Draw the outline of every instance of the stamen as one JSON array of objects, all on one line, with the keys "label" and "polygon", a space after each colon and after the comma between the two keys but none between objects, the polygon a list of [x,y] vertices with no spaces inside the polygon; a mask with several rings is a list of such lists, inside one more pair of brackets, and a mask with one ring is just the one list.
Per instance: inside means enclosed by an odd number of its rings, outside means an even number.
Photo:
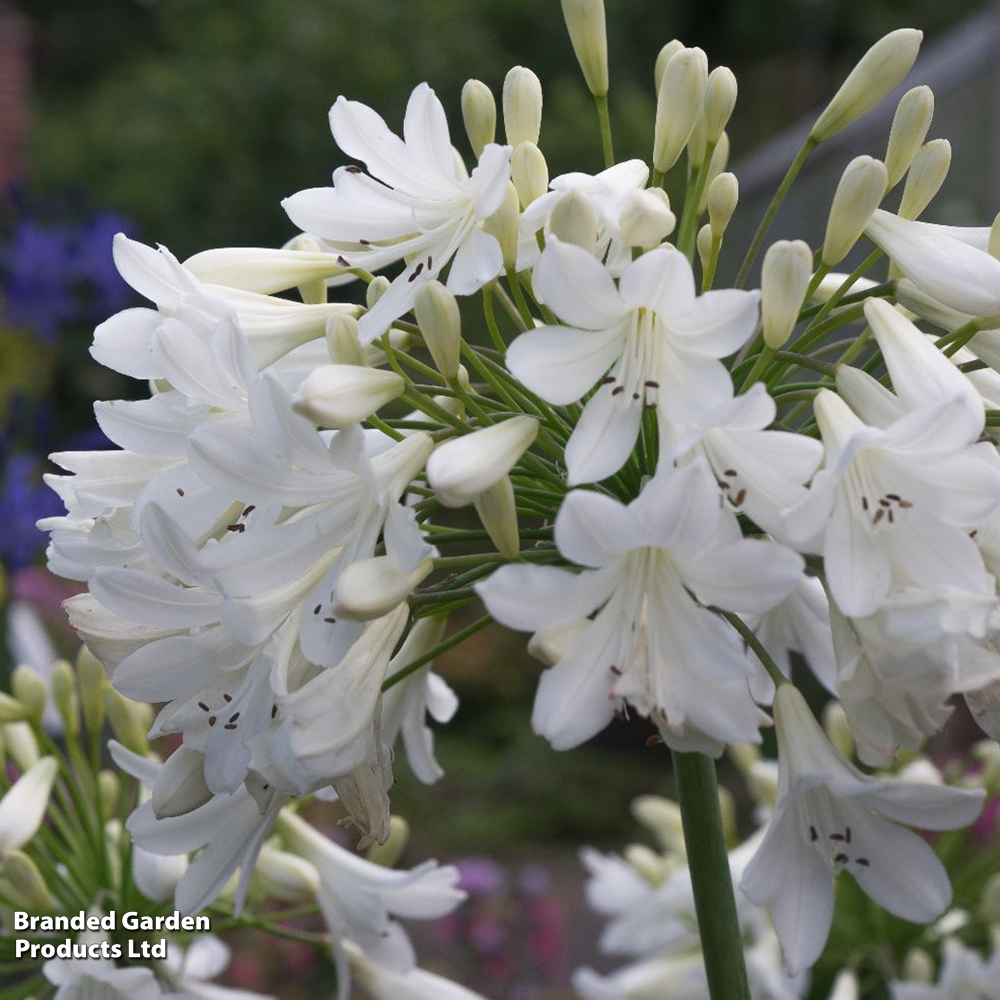
[{"label": "stamen", "polygon": [[872,521],[873,525],[875,525],[879,523],[884,515],[885,511],[881,508],[876,511]]},{"label": "stamen", "polygon": [[208,706],[204,703],[202,702],[198,702],[198,707],[204,711],[207,712],[210,710]]},{"label": "stamen", "polygon": [[176,492],[179,497],[184,497],[185,493],[185,492],[182,488],[178,488],[177,487]]},{"label": "stamen", "polygon": [[326,623],[333,624],[335,624],[338,620],[334,617],[327,617],[322,620]]},{"label": "stamen", "polygon": [[228,525],[226,530],[230,532],[241,533],[245,533],[245,525],[243,524],[237,523]]},{"label": "stamen", "polygon": [[843,853],[839,853],[833,858],[833,863],[836,864],[840,863],[841,864],[847,863],[849,859],[847,855]]},{"label": "stamen", "polygon": [[217,716],[210,716],[208,720],[208,723],[210,727],[212,727],[216,724],[217,720]]},{"label": "stamen", "polygon": [[856,863],[859,865],[867,867],[870,866],[870,861],[866,858],[859,858],[861,857],[855,859]]},{"label": "stamen", "polygon": [[811,825],[809,828],[810,836],[810,840],[814,842],[818,839],[818,834],[814,826]]}]

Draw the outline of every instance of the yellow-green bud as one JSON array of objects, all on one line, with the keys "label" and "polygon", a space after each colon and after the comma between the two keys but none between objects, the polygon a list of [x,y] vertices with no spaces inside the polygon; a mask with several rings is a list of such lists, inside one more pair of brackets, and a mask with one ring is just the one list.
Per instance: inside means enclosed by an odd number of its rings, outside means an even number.
[{"label": "yellow-green bud", "polygon": [[518,559],[520,552],[520,543],[518,521],[513,487],[509,476],[504,476],[501,480],[475,498],[474,506],[482,524],[499,552],[508,559]]},{"label": "yellow-green bud", "polygon": [[666,173],[677,161],[687,144],[698,118],[702,112],[708,73],[706,55],[700,48],[679,50],[668,60],[658,92],[654,136],[653,165],[657,172]]},{"label": "yellow-green bud", "polygon": [[682,821],[679,805],[671,800],[655,795],[642,795],[631,802],[631,810],[635,818],[654,833],[663,848],[684,852],[684,843]]},{"label": "yellow-green bud", "polygon": [[698,252],[703,272],[709,267],[713,250],[714,238],[711,225],[706,223],[698,231],[696,242]]},{"label": "yellow-green bud", "polygon": [[721,237],[724,233],[738,204],[739,190],[737,178],[731,173],[720,173],[711,183],[708,190],[707,204],[711,229],[714,236]]},{"label": "yellow-green bud", "polygon": [[413,591],[433,570],[433,558],[424,558],[412,571],[402,572],[389,555],[380,555],[351,562],[339,576],[334,591],[337,616],[354,620],[367,621],[386,615],[408,598]]},{"label": "yellow-green bud", "polygon": [[400,816],[392,815],[390,819],[390,831],[388,839],[383,844],[374,843],[369,847],[366,855],[368,860],[383,867],[391,868],[396,865],[405,849],[409,836],[409,826],[406,820]]},{"label": "yellow-green bud", "polygon": [[917,153],[908,171],[898,213],[900,217],[908,219],[917,219],[936,195],[947,177],[951,161],[951,146],[948,140],[940,138],[925,143]]},{"label": "yellow-green bud", "polygon": [[660,188],[648,188],[629,192],[622,201],[622,209],[619,220],[621,239],[628,246],[635,246],[645,249],[655,248],[673,231],[676,224],[676,218],[671,209],[668,194]]},{"label": "yellow-green bud", "polygon": [[885,193],[887,181],[886,167],[881,161],[869,156],[863,155],[852,160],[845,169],[835,192],[829,215],[822,252],[823,263],[829,267],[836,265],[848,254],[863,232]]},{"label": "yellow-green bud", "polygon": [[890,190],[902,180],[924,142],[933,117],[934,97],[930,87],[920,86],[908,91],[901,99],[897,107],[890,131],[885,160],[888,177],[888,186]]},{"label": "yellow-green bud", "polygon": [[464,84],[461,94],[461,107],[463,120],[470,145],[476,157],[480,157],[485,146],[495,141],[497,115],[495,99],[489,87],[484,83],[476,79],[470,79]]},{"label": "yellow-green bud", "polygon": [[589,89],[595,97],[605,96],[608,91],[608,57],[604,2],[600,0],[562,0],[562,9],[574,51]]},{"label": "yellow-green bud", "polygon": [[362,365],[330,364],[314,368],[300,386],[293,399],[292,407],[293,411],[326,428],[340,429],[367,417],[402,394],[406,388],[406,381],[394,371],[369,367]]},{"label": "yellow-green bud", "polygon": [[812,128],[810,137],[816,142],[824,141],[870,110],[899,84],[910,70],[917,56],[922,38],[922,31],[904,28],[890,32],[871,47],[856,65]]},{"label": "yellow-green bud", "polygon": [[537,144],[539,139],[542,111],[542,93],[541,84],[536,74],[526,67],[516,66],[509,71],[504,81],[502,98],[505,132],[508,145],[515,146],[524,141],[529,141]]},{"label": "yellow-green bud", "polygon": [[383,275],[376,275],[368,285],[366,291],[366,305],[368,309],[372,308],[389,288],[391,283],[389,279]]},{"label": "yellow-green bud", "polygon": [[0,723],[17,723],[30,718],[30,712],[27,706],[17,699],[3,692],[0,692]]},{"label": "yellow-green bud", "polygon": [[989,234],[987,250],[990,255],[996,259],[1000,259],[1000,214],[998,214],[993,223]]},{"label": "yellow-green bud", "polygon": [[701,215],[706,211],[708,200],[708,194],[712,183],[725,169],[728,164],[730,148],[728,134],[724,131],[716,146],[709,164],[706,180],[705,188],[702,193],[697,209],[697,215]]},{"label": "yellow-green bud", "polygon": [[549,173],[545,158],[538,146],[531,141],[524,141],[514,149],[511,160],[511,177],[521,204],[525,208],[546,192],[549,184]]},{"label": "yellow-green bud", "polygon": [[687,148],[687,153],[689,165],[692,172],[700,169],[706,157],[708,148],[708,135],[706,118],[703,113],[697,120],[688,141]]},{"label": "yellow-green bud", "polygon": [[708,77],[704,101],[704,117],[707,143],[715,145],[718,141],[726,127],[735,107],[738,89],[736,77],[732,70],[724,66],[719,66],[710,73]]},{"label": "yellow-green bud", "polygon": [[673,39],[662,47],[657,56],[654,69],[654,88],[658,94],[660,89],[666,67],[673,55],[682,50],[685,46],[678,39]]},{"label": "yellow-green bud", "polygon": [[796,325],[812,274],[812,254],[808,245],[802,240],[790,241],[782,240],[773,244],[766,252],[762,266],[761,289],[762,333],[766,346],[775,351],[784,345]]},{"label": "yellow-green bud", "polygon": [[170,755],[159,769],[151,789],[150,799],[153,812],[158,820],[185,815],[205,804],[212,798],[212,793],[205,780],[205,755],[182,744]]},{"label": "yellow-green bud", "polygon": [[329,356],[332,363],[349,365],[362,366],[366,364],[365,352],[359,341],[357,318],[341,314],[334,314],[327,318],[325,337]]},{"label": "yellow-green bud", "polygon": [[29,770],[40,758],[38,743],[30,725],[22,720],[5,724],[3,730],[4,740],[7,753],[21,771]]},{"label": "yellow-green bud", "polygon": [[[297,286],[302,301],[306,304],[323,304],[327,302],[327,287],[325,278],[318,278],[311,281]],[[324,249],[317,240],[307,234],[303,233],[295,236],[285,244],[285,249],[315,253],[325,253]]]},{"label": "yellow-green bud", "polygon": [[450,379],[457,377],[461,343],[461,323],[459,307],[455,296],[442,284],[436,280],[423,283],[417,292],[414,306],[416,318],[425,344],[441,374]]},{"label": "yellow-green bud", "polygon": [[822,725],[829,739],[836,749],[847,759],[852,758],[855,752],[855,741],[849,725],[846,712],[839,701],[831,700],[824,707],[822,714]]},{"label": "yellow-green bud", "polygon": [[98,775],[98,786],[100,801],[101,816],[104,821],[111,819],[116,811],[121,789],[121,784],[117,773],[109,770],[101,770]]},{"label": "yellow-green bud", "polygon": [[47,685],[41,675],[29,665],[22,664],[15,669],[11,677],[11,688],[14,696],[24,707],[27,713],[27,717],[39,723],[44,712],[47,698]]},{"label": "yellow-green bud", "polygon": [[517,192],[513,184],[509,181],[505,195],[498,210],[483,222],[483,230],[496,238],[500,246],[505,268],[512,269],[516,267],[520,232],[520,204]]},{"label": "yellow-green bud", "polygon": [[737,837],[736,804],[732,794],[727,788],[720,786],[718,790],[719,805],[724,835],[727,842],[731,843],[735,841]]},{"label": "yellow-green bud", "polygon": [[751,764],[746,774],[748,790],[755,801],[759,803],[770,807],[775,804],[777,792],[777,771],[773,761],[760,759]]},{"label": "yellow-green bud", "polygon": [[927,951],[917,947],[913,947],[907,953],[902,964],[902,978],[907,982],[930,984],[935,981],[935,963]]},{"label": "yellow-green bud", "polygon": [[51,680],[52,697],[63,722],[67,735],[72,736],[78,735],[80,730],[79,699],[76,687],[76,678],[70,664],[63,660],[59,660],[54,664]]},{"label": "yellow-green bud", "polygon": [[150,706],[139,703],[125,697],[109,685],[105,692],[105,707],[108,720],[117,740],[128,749],[142,756],[148,755],[148,748],[147,734],[152,724],[152,710]]},{"label": "yellow-green bud", "polygon": [[559,199],[551,212],[547,227],[549,232],[565,242],[575,244],[590,253],[594,251],[597,239],[597,216],[590,198],[582,191],[574,189],[566,193]]},{"label": "yellow-green bud", "polygon": [[103,665],[85,645],[81,647],[76,659],[76,672],[79,686],[81,706],[85,725],[90,733],[98,733],[103,726],[105,711],[104,693],[108,685],[107,676]]},{"label": "yellow-green bud", "polygon": [[254,869],[253,880],[267,898],[289,903],[307,903],[314,900],[319,886],[319,875],[314,866],[299,856],[266,845],[261,851]]},{"label": "yellow-green bud", "polygon": [[643,844],[634,843],[626,846],[623,852],[624,858],[633,869],[653,886],[658,886],[663,883],[673,866],[670,859],[658,854],[647,846]]},{"label": "yellow-green bud", "polygon": [[1000,873],[994,873],[986,882],[981,892],[977,912],[981,919],[991,925],[1000,923]]},{"label": "yellow-green bud", "polygon": [[28,909],[42,911],[51,910],[55,905],[44,879],[34,861],[26,853],[16,849],[5,852],[2,860],[3,872],[21,903]]}]

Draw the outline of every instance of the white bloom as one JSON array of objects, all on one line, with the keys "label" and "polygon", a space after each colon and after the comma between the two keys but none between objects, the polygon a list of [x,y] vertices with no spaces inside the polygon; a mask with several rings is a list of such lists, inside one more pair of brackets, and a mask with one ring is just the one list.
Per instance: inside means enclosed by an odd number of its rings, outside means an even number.
[{"label": "white bloom", "polygon": [[563,557],[588,568],[577,574],[554,567],[515,564],[503,567],[477,588],[491,614],[509,627],[533,631],[582,620],[597,612],[578,632],[560,662],[543,675],[533,713],[534,728],[560,750],[574,746],[598,732],[611,720],[617,699],[624,699],[655,721],[671,745],[698,746],[718,753],[725,741],[758,741],[759,712],[749,694],[748,679],[755,672],[737,634],[703,605],[750,613],[765,612],[787,596],[801,577],[802,559],[776,544],[741,538],[734,516],[720,507],[717,488],[702,459],[652,480],[628,507],[604,495],[578,490],[567,495],[556,521],[555,540]]},{"label": "white bloom", "polygon": [[345,942],[344,947],[347,954],[354,979],[375,1000],[483,1000],[482,996],[451,980],[419,968],[415,968],[402,972],[375,963],[359,948],[350,942]]},{"label": "white bloom", "polygon": [[827,938],[833,913],[833,877],[846,869],[876,902],[904,919],[927,923],[943,912],[952,897],[947,874],[929,845],[920,836],[895,824],[913,824],[929,829],[953,829],[970,823],[980,812],[984,795],[981,789],[940,788],[893,780],[879,781],[860,772],[835,752],[801,695],[790,684],[782,684],[774,700],[774,716],[779,748],[779,792],[774,814],[759,850],[747,867],[740,886],[753,901],[769,908],[789,966],[795,971],[809,966],[820,954]]},{"label": "white bloom", "polygon": [[471,177],[464,177],[458,170],[444,111],[432,89],[425,83],[414,89],[405,112],[403,140],[393,134],[380,116],[365,105],[339,97],[329,113],[333,135],[343,152],[367,165],[370,176],[351,166],[337,169],[333,187],[303,190],[282,202],[292,222],[340,252],[351,266],[374,271],[405,258],[408,265],[359,323],[362,343],[370,343],[412,307],[421,280],[434,279],[452,261],[446,285],[457,294],[471,294],[502,271],[501,249],[495,238],[483,232],[480,224],[500,207],[509,181],[510,147],[487,144]]},{"label": "white bloom", "polygon": [[414,968],[415,962],[411,944],[404,930],[393,917],[412,919],[432,919],[450,913],[466,896],[456,887],[460,874],[453,866],[440,867],[432,860],[407,871],[397,871],[374,864],[333,843],[295,815],[283,811],[277,823],[286,849],[301,856],[316,868],[320,879],[317,900],[333,939],[333,949],[337,970],[338,1000],[345,1000],[351,987],[345,940],[353,942],[369,960],[391,972],[406,973]]},{"label": "white bloom", "polygon": [[896,980],[889,983],[892,1000],[984,1000],[1000,1000],[1000,949],[996,949],[988,960],[984,960],[978,952],[964,945],[956,939],[950,938],[944,941],[942,966],[936,983],[911,982]]},{"label": "white bloom", "polygon": [[[655,407],[661,425],[671,421],[692,422],[731,388],[730,376],[719,360],[739,348],[752,333],[758,314],[758,293],[732,290],[714,291],[696,298],[692,270],[684,254],[667,248],[646,252],[624,270],[618,288],[602,263],[579,248],[551,240],[534,270],[535,293],[568,325],[546,327],[523,334],[508,348],[507,366],[523,383],[550,402],[563,405],[578,400],[600,381],[602,386],[588,401],[565,450],[570,485],[600,480],[621,469],[635,445],[644,406]],[[669,440],[669,425],[661,433]]]},{"label": "white bloom", "polygon": [[58,773],[58,763],[54,757],[44,757],[33,764],[14,782],[0,800],[0,857],[6,851],[19,848],[31,840],[44,818],[53,786]]},{"label": "white bloom", "polygon": [[151,969],[137,966],[129,967],[118,967],[109,959],[50,959],[43,965],[43,972],[47,980],[55,986],[54,1000],[158,1000],[165,995],[182,996],[179,994],[165,994]]},{"label": "white bloom", "polygon": [[224,986],[209,982],[224,973],[230,962],[231,953],[228,946],[213,934],[202,934],[197,936],[185,947],[176,942],[170,942],[166,959],[163,965],[168,979],[185,995],[202,1000],[272,1000],[265,995],[251,991]]},{"label": "white bloom", "polygon": [[933,589],[953,583],[961,589],[981,591],[985,585],[969,587],[970,573],[983,577],[981,558],[963,529],[973,528],[995,508],[1000,500],[1000,474],[992,445],[973,445],[982,425],[961,397],[907,413],[884,429],[867,426],[830,390],[819,391],[814,404],[827,455],[825,467],[816,474],[808,496],[787,512],[787,533],[796,542],[807,545],[820,540],[830,590],[842,613],[853,617],[871,614],[886,600],[893,582]]}]

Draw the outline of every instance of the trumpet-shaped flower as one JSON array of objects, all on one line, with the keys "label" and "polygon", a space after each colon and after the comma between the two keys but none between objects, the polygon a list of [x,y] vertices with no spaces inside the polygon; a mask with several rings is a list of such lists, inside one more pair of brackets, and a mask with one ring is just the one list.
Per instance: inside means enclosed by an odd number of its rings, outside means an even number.
[{"label": "trumpet-shaped flower", "polygon": [[663,428],[662,439],[670,440],[669,422],[692,423],[731,388],[730,377],[719,359],[735,351],[748,339],[757,321],[759,293],[726,289],[696,296],[691,266],[683,254],[667,247],[648,252],[626,267],[617,288],[604,265],[581,249],[551,239],[534,270],[535,294],[567,325],[544,327],[521,335],[508,349],[507,366],[523,383],[550,402],[563,405],[578,400],[600,381],[598,391],[589,399],[565,449],[569,484],[597,481],[615,473],[625,463],[635,444],[644,407],[654,408]]},{"label": "trumpet-shaped flower", "polygon": [[405,268],[359,323],[362,343],[370,343],[413,306],[421,282],[434,279],[451,263],[446,285],[457,294],[470,294],[498,275],[504,266],[498,241],[482,230],[482,222],[499,209],[509,182],[510,147],[489,143],[484,148],[477,167],[468,178],[457,163],[444,110],[433,90],[425,83],[414,89],[407,106],[402,139],[392,133],[382,118],[365,105],[339,97],[330,112],[331,130],[342,151],[366,164],[370,175],[351,165],[335,171],[333,187],[307,189],[284,200],[283,207],[296,225],[340,252],[351,267],[376,270],[406,258]]},{"label": "trumpet-shaped flower", "polygon": [[577,574],[553,566],[505,565],[477,588],[491,614],[509,627],[534,631],[591,618],[576,632],[559,662],[542,676],[533,714],[533,726],[558,749],[569,748],[592,736],[609,722],[619,700],[627,701],[659,726],[667,742],[686,749],[695,746],[718,753],[727,741],[758,741],[759,714],[747,684],[754,671],[737,634],[705,606],[713,605],[736,612],[763,613],[787,597],[802,575],[802,559],[775,543],[740,538],[733,514],[720,507],[717,487],[702,458],[650,481],[637,499],[627,506],[601,494],[577,490],[568,495],[556,519],[555,540],[563,557],[587,569]]},{"label": "trumpet-shaped flower", "polygon": [[983,790],[939,787],[896,780],[881,781],[861,773],[835,751],[800,694],[790,684],[782,684],[774,699],[774,717],[779,747],[779,785],[775,812],[759,849],[744,873],[740,886],[753,902],[768,906],[789,965],[794,971],[808,967],[819,956],[829,932],[833,910],[833,877],[847,870],[876,902],[904,919],[927,923],[942,913],[952,897],[947,873],[929,845],[921,837],[897,823],[942,831],[966,825],[978,815],[984,798]]}]

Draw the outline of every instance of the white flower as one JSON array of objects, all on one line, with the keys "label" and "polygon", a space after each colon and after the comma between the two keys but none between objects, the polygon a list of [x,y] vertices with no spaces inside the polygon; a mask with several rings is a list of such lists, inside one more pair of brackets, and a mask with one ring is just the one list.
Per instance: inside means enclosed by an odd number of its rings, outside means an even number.
[{"label": "white flower", "polygon": [[758,314],[758,293],[733,290],[713,291],[697,297],[690,265],[682,253],[666,247],[646,253],[626,267],[617,288],[605,266],[580,248],[550,240],[534,271],[535,294],[567,324],[528,331],[511,344],[507,354],[507,366],[522,382],[549,402],[566,405],[583,397],[599,380],[602,386],[588,401],[565,450],[570,485],[603,479],[622,467],[635,445],[644,406],[655,407],[660,423],[695,421],[732,387],[729,375],[719,359],[738,349],[752,333]]},{"label": "white flower", "polygon": [[346,1000],[350,987],[350,976],[344,940],[352,941],[370,961],[392,972],[406,973],[414,968],[415,962],[411,944],[403,928],[393,917],[412,919],[432,919],[450,913],[466,896],[457,886],[460,874],[453,866],[440,867],[432,860],[407,871],[397,871],[377,865],[353,854],[324,837],[301,819],[286,811],[279,816],[278,829],[287,850],[299,855],[315,867],[321,880],[316,898],[333,939],[333,948],[337,971],[337,1000]]},{"label": "white flower", "polygon": [[55,986],[54,1000],[159,1000],[163,995],[181,997],[182,994],[165,994],[151,969],[137,966],[127,967],[118,967],[109,959],[50,959],[43,965],[43,972],[47,980]]},{"label": "white flower", "polygon": [[31,840],[44,818],[53,786],[58,773],[58,763],[54,757],[43,757],[29,767],[10,787],[0,800],[0,857],[6,851],[18,849]]},{"label": "white flower", "polygon": [[457,294],[471,294],[502,271],[502,256],[497,240],[483,231],[480,224],[500,207],[509,181],[510,147],[488,143],[473,174],[465,178],[457,166],[444,109],[427,83],[414,89],[405,112],[403,140],[393,134],[380,116],[365,105],[339,97],[329,113],[333,135],[343,152],[367,165],[370,177],[351,165],[336,170],[333,187],[302,190],[282,203],[293,223],[341,252],[351,266],[374,271],[405,258],[408,265],[360,322],[361,342],[369,343],[412,307],[421,280],[434,279],[452,261],[446,285]]},{"label": "white flower", "polygon": [[853,617],[871,614],[886,600],[893,582],[935,589],[952,580],[963,590],[971,572],[983,577],[982,560],[964,529],[973,528],[1000,503],[1000,475],[993,446],[973,444],[982,425],[961,397],[908,412],[884,429],[866,426],[832,391],[819,390],[814,405],[826,449],[826,466],[815,476],[808,496],[787,512],[787,533],[796,543],[809,546],[819,540],[830,590],[842,613]]},{"label": "white flower", "polygon": [[419,968],[413,968],[404,973],[375,963],[359,948],[350,942],[345,942],[344,947],[347,954],[354,979],[375,1000],[483,1000],[480,994],[443,977]]},{"label": "white flower", "polygon": [[720,506],[717,488],[702,459],[654,479],[628,507],[606,496],[584,490],[569,493],[556,520],[555,539],[563,557],[588,568],[577,574],[553,566],[505,565],[477,588],[491,614],[509,627],[535,631],[596,616],[579,629],[562,659],[542,676],[533,714],[533,726],[558,749],[570,748],[593,735],[611,720],[617,699],[624,699],[657,723],[670,745],[697,746],[718,753],[726,741],[758,741],[759,713],[747,687],[754,670],[736,633],[703,605],[750,613],[766,611],[786,597],[801,577],[802,559],[777,544],[741,538],[734,516]]},{"label": "white flower", "polygon": [[759,850],[747,867],[740,886],[753,902],[768,906],[790,968],[797,971],[812,965],[825,944],[833,914],[833,876],[847,870],[873,899],[894,914],[912,921],[929,922],[942,913],[952,897],[947,874],[929,845],[920,836],[895,824],[915,824],[927,829],[953,829],[970,823],[981,811],[983,790],[937,787],[894,780],[881,781],[864,775],[836,753],[802,697],[790,684],[782,684],[775,695],[774,716],[779,748],[779,790],[774,814]]},{"label": "white flower", "polygon": [[944,941],[942,966],[936,983],[924,983],[895,980],[888,983],[892,1000],[977,1000],[1000,1000],[1000,949],[996,949],[990,959],[985,961],[980,954],[952,937]]},{"label": "white flower", "polygon": [[221,975],[229,965],[231,954],[229,947],[213,934],[202,934],[197,936],[185,947],[174,941],[170,941],[166,959],[163,964],[167,978],[185,995],[202,1000],[271,1000],[269,996],[251,991],[219,985],[209,981]]}]

